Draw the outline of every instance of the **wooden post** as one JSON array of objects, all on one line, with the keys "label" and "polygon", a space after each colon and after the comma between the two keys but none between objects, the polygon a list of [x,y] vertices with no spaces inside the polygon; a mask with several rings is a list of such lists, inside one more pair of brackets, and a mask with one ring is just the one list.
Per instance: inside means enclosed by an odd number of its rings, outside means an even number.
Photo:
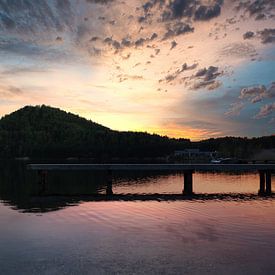
[{"label": "wooden post", "polygon": [[111,195],[113,194],[112,185],[112,171],[113,170],[109,169],[107,171],[107,184],[106,191],[106,195]]},{"label": "wooden post", "polygon": [[272,194],[271,181],[271,173],[270,171],[266,171],[265,175],[266,177],[266,193],[267,195],[271,195]]},{"label": "wooden post", "polygon": [[264,195],[265,193],[265,172],[263,171],[259,171],[260,185],[260,187],[258,193],[260,195]]},{"label": "wooden post", "polygon": [[38,175],[40,176],[40,180],[39,182],[41,186],[40,189],[39,193],[42,194],[44,194],[46,190],[47,178],[47,171],[45,170],[38,170]]},{"label": "wooden post", "polygon": [[184,188],[182,193],[185,195],[192,195],[193,193],[193,180],[192,176],[193,172],[192,170],[187,170],[189,171],[184,171]]}]

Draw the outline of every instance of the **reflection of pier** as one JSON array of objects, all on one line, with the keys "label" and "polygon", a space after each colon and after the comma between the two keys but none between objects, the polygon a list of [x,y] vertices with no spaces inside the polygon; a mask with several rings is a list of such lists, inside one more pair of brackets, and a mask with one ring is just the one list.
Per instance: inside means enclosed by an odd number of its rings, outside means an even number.
[{"label": "reflection of pier", "polygon": [[42,178],[43,187],[46,183],[47,171],[57,170],[61,171],[74,170],[96,170],[107,171],[108,175],[106,193],[108,195],[113,195],[112,186],[112,172],[115,171],[139,170],[148,171],[160,171],[164,170],[169,171],[178,171],[184,173],[184,181],[183,194],[188,195],[193,195],[193,173],[197,171],[220,172],[252,172],[259,171],[259,195],[272,195],[271,180],[271,173],[275,171],[275,164],[29,164],[28,168],[32,170],[37,170]]}]

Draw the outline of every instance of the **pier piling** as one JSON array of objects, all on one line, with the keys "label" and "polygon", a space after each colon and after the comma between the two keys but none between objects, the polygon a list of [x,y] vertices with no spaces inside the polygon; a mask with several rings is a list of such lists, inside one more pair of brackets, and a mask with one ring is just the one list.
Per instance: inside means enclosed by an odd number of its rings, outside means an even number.
[{"label": "pier piling", "polygon": [[193,170],[186,170],[188,171],[184,171],[184,188],[182,193],[185,195],[192,195],[193,193]]},{"label": "pier piling", "polygon": [[265,193],[265,172],[263,171],[259,171],[260,182],[260,186],[258,194],[260,195],[264,195]]},{"label": "pier piling", "polygon": [[272,194],[271,181],[271,173],[270,171],[266,171],[266,195],[270,195]]},{"label": "pier piling", "polygon": [[106,195],[113,195],[112,184],[112,171],[113,170],[109,169],[107,171],[107,184],[106,191]]}]

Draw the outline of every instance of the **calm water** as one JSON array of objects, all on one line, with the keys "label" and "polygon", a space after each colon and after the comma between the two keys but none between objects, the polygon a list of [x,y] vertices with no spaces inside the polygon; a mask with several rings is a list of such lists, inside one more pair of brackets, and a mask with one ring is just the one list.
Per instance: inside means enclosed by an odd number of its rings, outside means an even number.
[{"label": "calm water", "polygon": [[[206,274],[275,274],[275,198],[254,198],[258,190],[258,174],[246,174],[242,175],[201,173],[194,174],[194,192],[199,193],[250,193],[244,198],[235,199],[229,197],[210,200],[162,201],[109,201],[93,202],[83,196],[75,198],[75,194],[103,193],[105,189],[106,175],[99,173],[50,173],[45,196],[39,196],[40,188],[38,176],[30,171],[26,171],[24,165],[13,165],[3,163],[0,170],[0,274]],[[163,193],[167,194],[180,193],[182,189],[183,178],[181,174],[161,174],[124,173],[115,175],[113,191],[117,193]]]}]

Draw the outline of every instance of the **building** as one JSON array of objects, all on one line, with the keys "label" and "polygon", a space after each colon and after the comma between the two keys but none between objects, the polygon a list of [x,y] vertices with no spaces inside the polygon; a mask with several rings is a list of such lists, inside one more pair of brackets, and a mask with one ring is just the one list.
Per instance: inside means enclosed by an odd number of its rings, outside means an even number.
[{"label": "building", "polygon": [[188,160],[197,160],[208,159],[212,159],[216,157],[217,153],[215,150],[215,152],[205,151],[201,151],[198,149],[183,149],[185,150],[180,150],[174,151],[174,157],[183,159]]}]

